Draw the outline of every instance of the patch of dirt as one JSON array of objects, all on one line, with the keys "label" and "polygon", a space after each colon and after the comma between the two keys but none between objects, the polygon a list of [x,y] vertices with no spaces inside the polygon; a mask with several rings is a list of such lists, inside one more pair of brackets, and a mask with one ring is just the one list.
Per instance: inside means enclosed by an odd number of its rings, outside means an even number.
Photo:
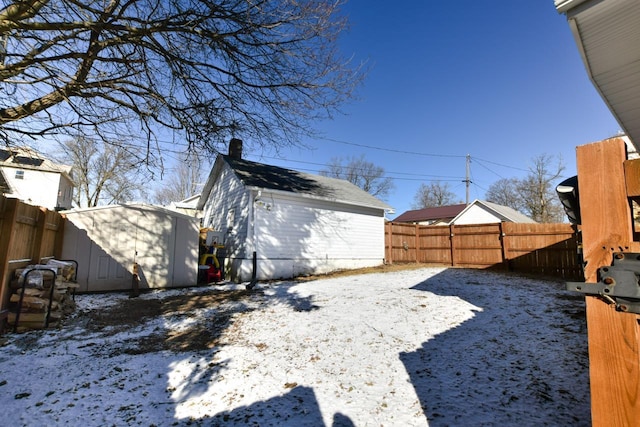
[{"label": "patch of dirt", "polygon": [[[98,333],[104,336],[111,336],[136,327],[151,319],[161,317],[175,321],[181,318],[188,318],[193,321],[185,327],[178,330],[172,330],[158,327],[154,332],[146,336],[128,339],[120,343],[98,344],[94,346],[96,352],[107,352],[110,357],[120,354],[141,354],[166,350],[174,352],[192,352],[210,349],[220,345],[223,333],[238,316],[251,311],[255,305],[248,302],[263,298],[262,292],[258,291],[239,290],[227,291],[212,290],[205,293],[179,295],[156,299],[131,298],[109,307],[82,312],[68,321],[66,327],[76,324],[81,325],[90,333]],[[206,316],[194,315],[194,310],[211,309],[211,314]]]},{"label": "patch of dirt", "polygon": [[[225,340],[232,339],[232,325],[241,316],[255,309],[264,299],[264,294],[258,290],[238,290],[224,291],[213,289],[204,293],[177,295],[159,299],[131,298],[109,307],[80,312],[65,322],[67,328],[75,324],[84,328],[90,333],[97,333],[104,337],[112,336],[141,325],[147,321],[160,317],[174,321],[184,318],[191,320],[188,326],[175,330],[171,330],[159,327],[152,333],[145,336],[132,338],[119,342],[112,340],[108,343],[90,344],[95,352],[112,356],[123,354],[140,354],[163,351],[182,352],[204,351],[224,344]],[[298,281],[308,281],[321,278],[350,276],[360,274],[386,272],[423,268],[426,264],[394,264],[356,270],[340,271],[325,275],[311,276],[294,279]],[[195,310],[210,309],[212,314],[206,317],[193,315]],[[294,307],[299,311],[307,311],[316,308],[312,306]]]},{"label": "patch of dirt", "polygon": [[394,264],[386,264],[374,267],[369,267],[351,270],[340,270],[325,274],[304,276],[296,278],[297,281],[307,281],[337,277],[345,277],[355,275],[378,273],[383,273],[399,271],[420,269],[430,267],[442,267],[441,264],[408,263],[407,263],[398,263]]}]

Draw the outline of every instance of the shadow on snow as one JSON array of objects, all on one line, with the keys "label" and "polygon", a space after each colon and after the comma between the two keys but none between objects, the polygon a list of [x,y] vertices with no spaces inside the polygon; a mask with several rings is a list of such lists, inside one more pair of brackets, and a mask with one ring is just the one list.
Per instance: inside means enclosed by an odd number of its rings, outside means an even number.
[{"label": "shadow on snow", "polygon": [[[474,317],[426,342],[417,351],[400,353],[400,358],[408,373],[430,426],[461,425],[590,425],[588,362],[582,298],[556,292],[564,284],[541,281],[533,287],[518,282],[518,277],[479,271],[473,274],[486,275],[478,283],[469,279],[469,274],[463,270],[449,269],[418,284],[413,289],[445,296],[457,297],[475,306],[476,310]],[[576,343],[575,334],[581,334],[585,340],[576,347],[566,343]],[[536,332],[527,334],[522,331],[526,324],[526,330]],[[574,335],[569,341],[567,334]]]}]

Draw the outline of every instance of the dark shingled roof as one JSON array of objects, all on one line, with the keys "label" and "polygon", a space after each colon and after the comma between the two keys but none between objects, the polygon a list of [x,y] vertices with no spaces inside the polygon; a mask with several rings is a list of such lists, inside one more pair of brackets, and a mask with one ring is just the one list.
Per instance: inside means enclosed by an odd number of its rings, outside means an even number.
[{"label": "dark shingled roof", "polygon": [[391,207],[353,184],[345,180],[310,174],[285,168],[263,164],[242,159],[237,159],[224,155],[223,159],[232,169],[245,186],[287,192],[321,198],[329,200],[382,209],[390,209]]},{"label": "dark shingled roof", "polygon": [[412,210],[407,211],[402,214],[393,220],[395,222],[415,222],[439,220],[439,219],[448,220],[455,218],[459,213],[463,211],[467,204],[460,204],[452,205]]}]

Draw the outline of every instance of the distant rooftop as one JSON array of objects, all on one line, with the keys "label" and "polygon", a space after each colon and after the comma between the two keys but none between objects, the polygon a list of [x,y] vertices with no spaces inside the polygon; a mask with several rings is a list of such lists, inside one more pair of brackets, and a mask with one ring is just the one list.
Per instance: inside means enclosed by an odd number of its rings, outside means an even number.
[{"label": "distant rooftop", "polygon": [[415,210],[410,210],[405,212],[393,220],[395,222],[406,222],[410,223],[440,220],[453,219],[464,210],[467,205],[463,203],[464,204],[458,204],[445,206],[426,208]]},{"label": "distant rooftop", "polygon": [[45,158],[35,150],[25,147],[5,147],[0,149],[0,166],[27,169],[34,169],[52,172],[56,172],[66,174],[70,174],[71,170],[70,166],[55,163]]}]

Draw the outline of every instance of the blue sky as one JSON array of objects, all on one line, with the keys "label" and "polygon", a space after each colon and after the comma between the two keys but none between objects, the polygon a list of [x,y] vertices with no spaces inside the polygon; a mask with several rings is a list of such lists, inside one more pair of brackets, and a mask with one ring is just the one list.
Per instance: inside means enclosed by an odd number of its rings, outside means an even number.
[{"label": "blue sky", "polygon": [[395,182],[395,189],[386,200],[396,211],[392,218],[411,208],[418,186],[434,180],[448,183],[463,203],[465,199],[465,156],[471,155],[470,199],[483,199],[487,188],[500,178],[523,177],[533,158],[546,154],[562,159],[566,178],[575,174],[575,147],[614,135],[620,128],[589,80],[564,15],[557,14],[552,0],[521,1],[463,0],[454,2],[416,1],[388,2],[368,0],[352,0],[343,8],[351,23],[349,32],[343,35],[340,45],[342,52],[358,61],[368,61],[370,72],[358,94],[359,99],[343,107],[345,115],[317,125],[324,137],[300,141],[308,148],[301,148],[245,153],[250,160],[317,173],[333,157],[361,156],[382,167]]}]

